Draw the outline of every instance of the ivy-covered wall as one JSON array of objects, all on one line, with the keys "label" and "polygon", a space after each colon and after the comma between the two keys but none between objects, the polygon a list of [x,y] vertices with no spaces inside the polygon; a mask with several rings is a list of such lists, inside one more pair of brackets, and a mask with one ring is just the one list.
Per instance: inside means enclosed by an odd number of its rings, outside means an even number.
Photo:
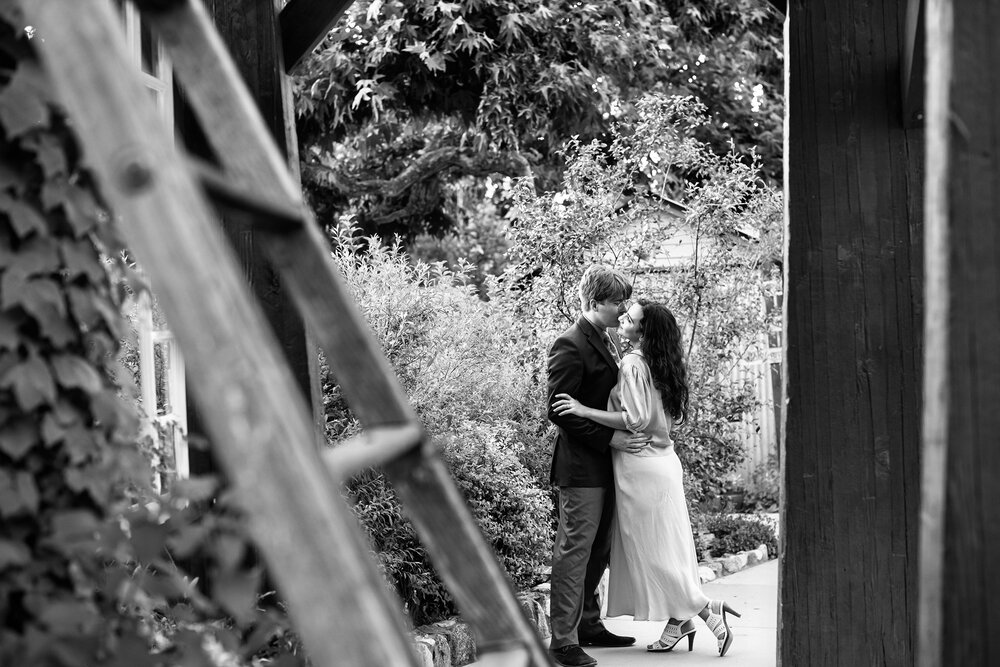
[{"label": "ivy-covered wall", "polygon": [[68,119],[61,112],[33,47],[42,36],[27,32],[14,2],[0,3],[0,665],[63,666],[244,664],[255,656],[281,657],[281,665],[305,664],[281,611],[260,596],[267,587],[260,563],[253,557],[240,516],[214,478],[176,482],[169,495],[157,495],[151,489],[152,468],[139,443],[136,403],[115,383],[116,358],[123,332],[118,299],[122,286],[114,271],[118,250],[113,221],[86,169]]},{"label": "ivy-covered wall", "polygon": [[136,623],[118,612],[127,570],[106,568],[108,559],[126,560],[130,545],[122,525],[109,520],[147,480],[149,467],[135,443],[136,415],[129,404],[121,400],[110,370],[119,343],[121,322],[112,283],[101,256],[111,241],[109,219],[84,168],[68,122],[53,104],[47,82],[21,23],[6,3],[0,27],[0,360],[0,665],[91,664],[96,657],[113,651],[111,644],[127,645],[138,631]]}]

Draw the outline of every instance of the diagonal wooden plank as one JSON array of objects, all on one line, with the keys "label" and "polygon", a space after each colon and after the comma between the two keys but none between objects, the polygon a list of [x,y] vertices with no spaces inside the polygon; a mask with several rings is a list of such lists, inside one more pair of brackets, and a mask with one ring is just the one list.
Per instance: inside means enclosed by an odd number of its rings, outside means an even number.
[{"label": "diagonal wooden plank", "polygon": [[[482,535],[433,445],[417,437],[407,453],[382,466],[463,615],[476,631],[482,648],[527,648],[535,665],[548,664],[548,658],[533,626],[526,620],[510,583]],[[343,283],[318,226],[311,222],[293,227],[271,224],[258,227],[267,253],[328,360],[352,410],[367,429],[419,424],[399,383]],[[295,187],[272,141],[256,119],[257,111],[238,77],[230,75],[229,55],[214,34],[208,16],[197,2],[175,2],[162,9],[160,3],[143,0],[139,4],[171,56],[176,75],[222,163],[223,170],[252,191],[283,201]]]},{"label": "diagonal wooden plank", "polygon": [[320,460],[304,400],[259,309],[254,304],[232,251],[221,237],[208,204],[185,166],[134,70],[127,63],[125,47],[111,4],[103,0],[22,0],[21,7],[40,37],[36,43],[107,199],[129,222],[121,230],[157,287],[158,296],[188,360],[191,386],[222,464],[248,514],[251,531],[271,569],[314,664],[417,667],[416,661],[397,604],[389,599],[355,519]]},{"label": "diagonal wooden plank", "polygon": [[313,50],[332,28],[340,17],[353,2],[353,0],[289,0],[280,13],[279,18],[285,71],[289,72],[307,55]]}]

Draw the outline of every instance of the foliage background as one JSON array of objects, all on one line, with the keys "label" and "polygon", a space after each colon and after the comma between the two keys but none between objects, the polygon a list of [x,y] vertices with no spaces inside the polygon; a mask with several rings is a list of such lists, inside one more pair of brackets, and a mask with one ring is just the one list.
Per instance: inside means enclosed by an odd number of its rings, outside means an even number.
[{"label": "foliage background", "polygon": [[648,93],[697,97],[710,110],[712,122],[698,127],[699,137],[721,155],[732,148],[745,161],[756,150],[763,178],[773,185],[781,180],[782,14],[765,0],[627,0],[615,3],[543,2],[539,0],[360,0],[351,5],[336,28],[295,73],[303,181],[320,220],[348,218],[365,232],[390,240],[397,234],[409,240],[424,232],[438,237],[467,227],[470,212],[492,203],[505,213],[504,193],[488,186],[487,179],[533,175],[541,191],[560,189],[565,167],[562,144],[574,135],[583,143],[605,138],[614,124],[634,117],[633,99]]},{"label": "foliage background", "polygon": [[[462,2],[359,2],[298,75],[303,170],[312,203],[334,236],[337,256],[366,315],[505,567],[517,585],[531,585],[548,557],[552,509],[546,481],[550,435],[544,416],[544,357],[551,339],[573,318],[575,283],[587,261],[601,258],[657,284],[648,252],[671,229],[661,217],[665,198],[684,202],[686,224],[710,242],[696,264],[676,267],[663,293],[690,326],[692,372],[702,379],[700,414],[677,439],[689,450],[693,497],[711,492],[728,460],[725,420],[746,404],[740,394],[716,390],[717,371],[754,347],[753,299],[739,300],[739,284],[766,266],[774,161],[780,101],[774,76],[775,16],[760,2],[627,2],[616,5],[471,0]],[[305,663],[222,479],[196,479],[175,485],[168,496],[150,493],[151,470],[124,380],[110,373],[122,331],[117,267],[107,263],[121,249],[68,126],[53,102],[13,4],[0,4],[0,530],[0,661],[4,664],[214,664],[274,658],[281,666]],[[450,613],[451,603],[405,524],[390,489],[372,472],[353,481],[349,491],[385,572],[418,622]],[[328,374],[325,399],[333,443],[358,429]],[[637,98],[637,91],[692,92],[709,101],[713,123],[690,97]],[[399,232],[413,250],[444,261],[426,263],[378,241]],[[758,245],[738,240],[748,220]],[[740,315],[728,325],[722,311]]]}]

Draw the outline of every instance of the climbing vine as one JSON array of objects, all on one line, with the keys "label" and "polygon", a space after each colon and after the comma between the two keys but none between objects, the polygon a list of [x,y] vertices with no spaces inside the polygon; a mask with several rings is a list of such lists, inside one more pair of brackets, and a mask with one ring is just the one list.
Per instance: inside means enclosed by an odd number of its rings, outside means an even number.
[{"label": "climbing vine", "polygon": [[116,357],[124,331],[119,310],[121,291],[112,260],[120,250],[111,216],[85,166],[70,123],[58,108],[33,48],[35,42],[13,3],[0,3],[0,665],[124,666],[242,664],[266,654],[282,665],[303,665],[280,608],[261,597],[266,578],[249,545],[242,519],[217,479],[206,478],[177,482],[169,495],[156,495],[151,487],[152,469],[141,445],[135,405],[116,379]]}]

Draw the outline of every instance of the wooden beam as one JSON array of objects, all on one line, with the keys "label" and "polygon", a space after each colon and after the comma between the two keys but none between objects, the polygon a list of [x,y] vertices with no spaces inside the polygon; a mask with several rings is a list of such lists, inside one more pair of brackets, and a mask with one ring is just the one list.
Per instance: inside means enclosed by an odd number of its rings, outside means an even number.
[{"label": "wooden beam", "polygon": [[917,577],[922,336],[922,132],[906,130],[900,121],[899,62],[907,0],[814,0],[789,3],[787,20],[786,173],[786,410],[782,457],[784,485],[780,587],[779,664],[791,667],[810,665],[911,665],[914,660]]},{"label": "wooden beam", "polygon": [[[285,193],[275,193],[273,182],[264,187],[245,178],[233,179],[238,186],[279,203],[283,196],[291,205],[300,203],[301,187],[298,181],[298,149],[290,82],[280,66],[281,58],[277,21],[278,11],[273,0],[214,0],[204,3],[235,64],[240,76],[251,93],[252,101],[281,152],[275,158],[285,173],[290,168],[293,177],[284,179]],[[230,208],[221,215],[221,225],[237,254],[247,278],[278,340],[282,351],[302,392],[309,397],[318,446],[322,444],[325,436],[317,347],[262,246],[261,231],[248,223],[248,217]],[[207,141],[188,107],[178,114],[178,127],[193,153],[212,154],[202,143]],[[212,128],[213,140],[221,131],[225,142],[227,128]],[[188,414],[196,414],[197,406],[191,404]],[[221,98],[217,104],[225,106],[230,102]],[[204,63],[205,67],[219,67],[213,63]],[[156,5],[143,0],[154,11]],[[177,98],[187,100],[186,93]],[[229,162],[240,158],[228,157]]]},{"label": "wooden beam", "polygon": [[[248,517],[251,532],[266,557],[310,657],[315,665],[417,666],[396,601],[390,601],[357,523],[319,457],[305,400],[280,354],[277,341],[253,301],[232,249],[226,245],[197,183],[185,168],[146,90],[128,63],[117,16],[107,0],[21,0],[26,20],[38,28],[40,51],[103,193],[115,211],[129,221],[120,228],[157,289],[157,296],[185,354],[191,386],[221,462]],[[201,2],[190,5],[204,13]]]},{"label": "wooden beam", "polygon": [[340,17],[353,2],[353,0],[290,0],[281,11],[279,16],[285,71],[289,72],[307,55],[313,50],[333,27]]},{"label": "wooden beam", "polygon": [[902,121],[906,127],[921,127],[925,112],[924,103],[926,68],[925,10],[926,0],[908,0],[905,27],[905,36],[901,56],[901,78],[903,106]]},{"label": "wooden beam", "polygon": [[997,48],[1000,20],[995,0],[931,0],[928,4],[928,39],[926,241],[927,292],[923,451],[923,493],[921,529],[918,666],[1000,664],[1000,634],[996,630],[1000,614],[995,602],[1000,596],[1000,578],[991,571],[1000,556],[1000,525],[995,512],[1000,503],[1000,354],[1000,172],[1000,78],[1000,52]]}]

